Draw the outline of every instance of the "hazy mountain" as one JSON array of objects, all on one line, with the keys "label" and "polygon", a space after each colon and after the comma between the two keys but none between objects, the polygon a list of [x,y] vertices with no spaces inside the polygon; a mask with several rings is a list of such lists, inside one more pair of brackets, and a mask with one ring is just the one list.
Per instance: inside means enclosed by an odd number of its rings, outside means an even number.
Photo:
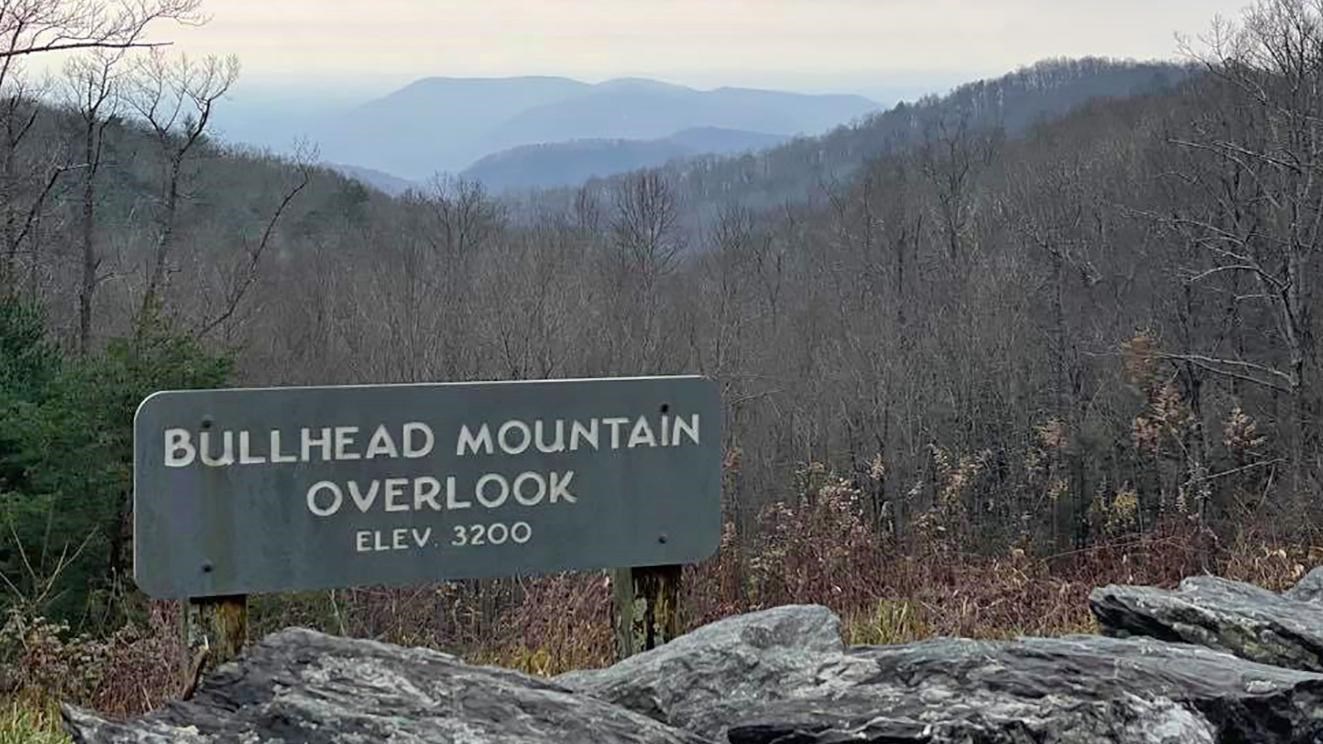
[{"label": "hazy mountain", "polygon": [[[666,174],[693,210],[696,222],[713,215],[723,204],[737,202],[757,208],[821,197],[824,185],[846,179],[870,159],[910,148],[941,135],[940,128],[959,129],[962,121],[971,131],[998,130],[1014,138],[1037,124],[1057,119],[1102,99],[1123,98],[1168,92],[1188,79],[1195,67],[1169,63],[1088,58],[1075,60],[1047,60],[1000,77],[964,84],[942,96],[932,95],[873,114],[820,136],[795,138],[779,146],[749,154],[694,157],[665,165]],[[571,189],[545,191],[529,198],[543,208],[548,205],[567,206],[576,198]],[[604,194],[612,188],[612,177],[592,182],[592,187]]]},{"label": "hazy mountain", "polygon": [[615,139],[658,139],[687,128],[708,127],[766,132],[780,135],[817,134],[880,108],[876,103],[858,96],[832,95],[809,95],[731,88],[706,91],[630,79],[603,83],[584,95],[535,107],[517,115],[494,130],[486,141],[489,145],[505,146],[590,138]]},{"label": "hazy mountain", "polygon": [[563,78],[545,77],[492,78],[488,79],[431,78],[420,80],[386,96],[355,107],[326,121],[312,132],[326,159],[415,179],[425,178],[438,171],[457,171],[488,152],[479,144],[496,126],[526,110],[556,100],[563,100],[591,89],[587,84]]},{"label": "hazy mountain", "polygon": [[373,169],[409,179],[422,179],[438,171],[457,172],[492,153],[520,146],[588,139],[658,140],[685,129],[710,127],[763,132],[775,135],[816,134],[880,108],[868,98],[846,95],[812,95],[726,87],[705,91],[643,79],[619,79],[593,85],[558,77],[521,77],[517,78],[428,78],[324,120],[311,133],[326,160]]},{"label": "hazy mountain", "polygon": [[491,190],[497,191],[577,185],[590,179],[663,164],[675,159],[705,154],[733,154],[776,146],[786,140],[786,136],[714,127],[696,127],[680,131],[666,138],[649,140],[593,139],[517,147],[484,157],[463,172],[465,177],[481,181]]},{"label": "hazy mountain", "polygon": [[374,188],[390,196],[399,196],[412,189],[418,188],[420,183],[397,177],[391,174],[365,167],[327,162],[326,166],[347,177],[351,178]]}]

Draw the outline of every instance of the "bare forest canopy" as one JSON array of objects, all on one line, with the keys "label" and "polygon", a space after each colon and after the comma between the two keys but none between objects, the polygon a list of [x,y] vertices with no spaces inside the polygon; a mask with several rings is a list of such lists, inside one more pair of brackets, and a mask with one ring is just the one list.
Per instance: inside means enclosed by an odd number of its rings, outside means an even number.
[{"label": "bare forest canopy", "polygon": [[1265,2],[1197,66],[1087,60],[1049,62],[892,110],[830,134],[739,157],[694,160],[567,189],[498,201],[473,182],[443,181],[394,199],[323,168],[231,148],[208,137],[209,113],[237,72],[227,60],[182,61],[161,49],[135,62],[101,55],[71,70],[65,89],[39,93],[11,76],[0,100],[0,489],[7,526],[0,535],[0,570],[13,598],[101,628],[135,607],[129,579],[129,427],[134,405],[163,387],[437,381],[702,373],[722,385],[726,426],[725,513],[735,536],[756,535],[766,510],[803,492],[795,477],[816,462],[860,488],[866,517],[895,540],[939,532],[969,551],[1028,545],[1064,551],[1173,518],[1297,529],[1313,524],[1323,475],[1317,306],[1323,202],[1323,21],[1313,3]]}]

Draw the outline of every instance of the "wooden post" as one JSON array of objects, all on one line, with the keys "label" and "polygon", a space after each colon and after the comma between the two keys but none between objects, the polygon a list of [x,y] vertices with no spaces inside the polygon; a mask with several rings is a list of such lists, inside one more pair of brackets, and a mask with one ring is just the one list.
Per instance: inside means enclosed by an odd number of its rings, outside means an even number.
[{"label": "wooden post", "polygon": [[643,651],[655,648],[678,637],[680,629],[678,611],[682,566],[676,565],[615,569],[612,573],[615,635],[618,659],[623,659]]},{"label": "wooden post", "polygon": [[191,697],[204,673],[236,658],[247,641],[247,595],[191,598],[184,607],[184,640],[187,653],[185,661],[183,699]]}]

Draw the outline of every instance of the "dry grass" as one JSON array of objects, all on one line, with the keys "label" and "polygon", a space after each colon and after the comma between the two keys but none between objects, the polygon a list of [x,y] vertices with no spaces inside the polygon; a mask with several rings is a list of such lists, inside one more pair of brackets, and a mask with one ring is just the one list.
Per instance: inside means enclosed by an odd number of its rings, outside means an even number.
[{"label": "dry grass", "polygon": [[[1323,548],[1242,530],[1226,541],[1184,519],[1168,522],[1142,535],[1116,536],[1085,549],[1056,554],[1020,546],[983,554],[962,550],[954,530],[920,533],[901,545],[876,533],[861,513],[858,493],[839,480],[823,474],[801,503],[769,508],[757,535],[740,538],[728,527],[716,557],[687,569],[681,616],[688,629],[737,613],[791,603],[827,605],[843,618],[843,635],[850,644],[896,644],[937,636],[991,638],[1097,632],[1086,599],[1093,588],[1110,583],[1170,586],[1191,574],[1214,573],[1281,591],[1323,560]],[[411,589],[365,589],[254,600],[254,636],[288,625],[315,626],[329,632],[442,649],[478,663],[500,665],[543,676],[610,664],[614,657],[609,579],[599,572],[528,579],[455,583]],[[13,618],[0,637],[0,692],[7,691],[9,703],[0,722],[0,744],[10,741],[64,741],[50,700],[67,700],[116,716],[133,716],[178,695],[179,646],[174,605],[155,604],[145,627],[123,629],[109,639],[74,638],[58,626]]]},{"label": "dry grass", "polygon": [[61,726],[58,706],[51,698],[39,699],[22,696],[5,700],[0,706],[0,744],[68,744],[71,740]]}]

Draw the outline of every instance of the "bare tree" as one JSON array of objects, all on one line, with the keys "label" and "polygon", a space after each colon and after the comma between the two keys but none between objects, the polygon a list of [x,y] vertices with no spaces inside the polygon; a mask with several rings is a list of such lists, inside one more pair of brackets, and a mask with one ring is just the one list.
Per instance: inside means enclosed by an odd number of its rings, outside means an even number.
[{"label": "bare tree", "polygon": [[176,239],[178,214],[185,163],[203,138],[218,100],[225,95],[238,77],[239,65],[235,57],[208,57],[198,62],[185,56],[171,57],[154,48],[135,75],[129,102],[154,133],[162,162],[162,172],[157,207],[155,248],[151,257],[137,323],[139,332],[159,309],[166,272]]},{"label": "bare tree", "polygon": [[919,153],[923,171],[936,193],[939,221],[943,231],[949,258],[955,269],[963,257],[976,203],[976,180],[989,162],[995,149],[995,139],[986,132],[973,130],[966,115],[952,121],[943,116],[927,127]]},{"label": "bare tree", "polygon": [[1323,264],[1323,76],[1323,0],[1261,0],[1248,11],[1241,26],[1217,25],[1207,52],[1200,55],[1210,73],[1204,91],[1210,111],[1198,119],[1190,135],[1175,135],[1170,140],[1191,156],[1181,177],[1184,188],[1194,187],[1211,197],[1167,219],[1203,252],[1203,263],[1188,268],[1186,280],[1197,285],[1244,277],[1255,288],[1242,299],[1265,306],[1273,319],[1275,345],[1263,356],[1224,355],[1214,350],[1193,349],[1172,357],[1220,376],[1285,392],[1294,400],[1290,436],[1294,450],[1294,490],[1297,498],[1305,498],[1309,468],[1316,466],[1321,447],[1319,372],[1314,320],[1319,298],[1317,278]]},{"label": "bare tree", "polygon": [[49,198],[67,169],[62,153],[50,148],[43,150],[26,147],[42,111],[37,92],[22,79],[11,76],[9,82],[0,87],[0,222],[0,236],[3,240],[4,260],[0,267],[0,292],[11,293],[16,286],[20,255],[26,252],[29,264],[34,271],[38,250],[33,239],[41,217],[47,210]]},{"label": "bare tree", "polygon": [[150,24],[162,20],[173,20],[184,23],[199,23],[204,20],[199,11],[201,0],[5,0],[0,6],[0,84],[5,83],[13,60],[33,54],[84,49],[122,49],[160,45],[142,41]]},{"label": "bare tree", "polygon": [[682,247],[682,236],[679,229],[680,206],[674,189],[660,171],[646,171],[621,179],[614,193],[614,212],[610,224],[615,249],[622,268],[638,274],[648,286],[674,269]]},{"label": "bare tree", "polygon": [[195,336],[203,337],[231,322],[259,277],[262,262],[274,238],[277,226],[297,198],[309,185],[312,175],[312,168],[318,157],[316,149],[310,145],[300,144],[290,165],[295,169],[291,183],[283,189],[280,199],[256,241],[243,240],[244,251],[240,254],[237,265],[228,272],[225,281],[225,288],[218,308],[201,320],[194,329]]},{"label": "bare tree", "polygon": [[101,169],[107,128],[116,120],[120,103],[119,76],[117,68],[123,60],[125,50],[97,50],[87,56],[73,60],[66,66],[67,97],[80,118],[83,162],[78,165],[81,171],[81,275],[78,298],[78,351],[87,354],[91,344],[93,308],[96,289],[103,277],[99,276],[101,258],[96,241],[96,197],[97,179]]}]

